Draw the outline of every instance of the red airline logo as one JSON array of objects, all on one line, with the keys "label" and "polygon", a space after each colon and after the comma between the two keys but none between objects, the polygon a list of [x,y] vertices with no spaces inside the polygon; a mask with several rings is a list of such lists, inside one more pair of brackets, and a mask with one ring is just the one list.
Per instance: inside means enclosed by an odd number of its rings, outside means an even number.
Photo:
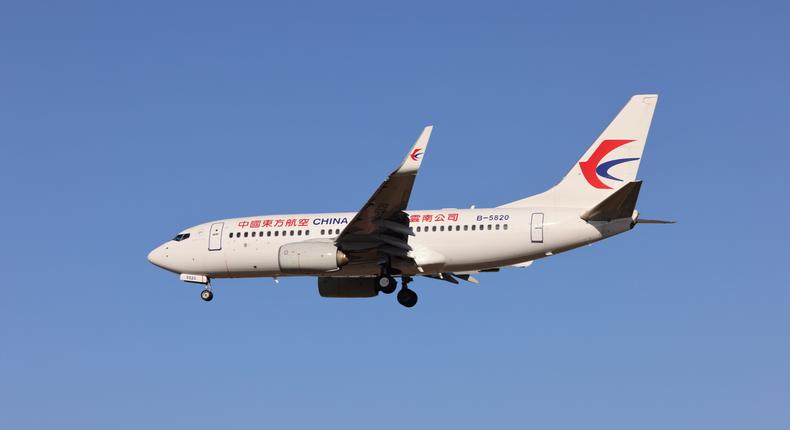
[{"label": "red airline logo", "polygon": [[601,161],[611,152],[621,146],[634,141],[634,140],[611,140],[603,140],[587,161],[583,161],[579,163],[582,173],[589,184],[598,189],[611,189],[611,187],[602,182],[600,178],[601,177],[617,181],[623,181],[611,175],[607,172],[611,167],[625,162],[638,160],[640,158],[626,158],[611,160],[602,164]]}]

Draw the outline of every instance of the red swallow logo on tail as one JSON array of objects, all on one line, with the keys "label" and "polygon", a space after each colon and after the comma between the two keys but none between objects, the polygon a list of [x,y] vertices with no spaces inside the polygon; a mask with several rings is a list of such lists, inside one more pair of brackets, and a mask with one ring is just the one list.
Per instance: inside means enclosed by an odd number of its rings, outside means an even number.
[{"label": "red swallow logo on tail", "polygon": [[611,160],[601,164],[602,159],[611,152],[619,147],[634,141],[634,140],[611,140],[603,140],[587,161],[583,161],[579,163],[582,173],[589,184],[598,189],[611,189],[611,187],[602,182],[600,178],[601,177],[617,181],[622,181],[622,179],[617,178],[609,174],[609,169],[616,165],[631,161],[639,160],[639,158],[626,158]]}]

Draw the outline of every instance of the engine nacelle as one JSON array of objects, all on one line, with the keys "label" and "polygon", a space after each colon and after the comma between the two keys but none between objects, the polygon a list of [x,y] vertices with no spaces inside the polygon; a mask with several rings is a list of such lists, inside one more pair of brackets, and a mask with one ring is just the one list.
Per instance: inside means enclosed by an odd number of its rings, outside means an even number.
[{"label": "engine nacelle", "polygon": [[348,259],[346,255],[331,243],[308,241],[286,244],[280,247],[278,258],[279,267],[282,272],[291,273],[303,273],[326,272],[336,270],[348,263]]},{"label": "engine nacelle", "polygon": [[375,278],[342,278],[318,277],[318,287],[319,293],[322,297],[339,298],[365,298],[377,296],[379,291]]}]

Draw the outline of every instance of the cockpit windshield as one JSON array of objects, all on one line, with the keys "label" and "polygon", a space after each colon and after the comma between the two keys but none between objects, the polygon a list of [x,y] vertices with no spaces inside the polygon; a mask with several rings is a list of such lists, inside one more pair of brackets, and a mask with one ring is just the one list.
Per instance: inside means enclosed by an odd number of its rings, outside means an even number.
[{"label": "cockpit windshield", "polygon": [[190,233],[181,233],[183,234],[179,234],[174,237],[173,240],[178,242],[189,238],[190,237]]}]

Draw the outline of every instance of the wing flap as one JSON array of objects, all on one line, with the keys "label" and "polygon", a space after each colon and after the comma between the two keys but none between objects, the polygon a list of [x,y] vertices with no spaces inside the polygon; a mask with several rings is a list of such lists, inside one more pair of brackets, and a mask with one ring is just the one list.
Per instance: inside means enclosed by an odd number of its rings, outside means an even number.
[{"label": "wing flap", "polygon": [[534,263],[534,260],[530,260],[528,261],[527,261],[511,265],[510,267],[521,268],[526,268],[530,266]]}]

